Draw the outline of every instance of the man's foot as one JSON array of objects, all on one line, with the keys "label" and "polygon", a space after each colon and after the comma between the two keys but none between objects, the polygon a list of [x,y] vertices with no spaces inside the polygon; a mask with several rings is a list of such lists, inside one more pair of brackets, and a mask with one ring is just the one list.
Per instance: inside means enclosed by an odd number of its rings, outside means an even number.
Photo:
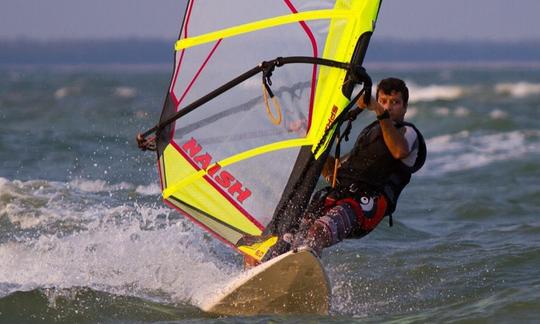
[{"label": "man's foot", "polygon": [[278,240],[267,252],[263,257],[260,262],[265,262],[275,257],[287,252],[292,249],[291,248],[291,242],[293,237],[291,233],[287,233],[278,239]]},{"label": "man's foot", "polygon": [[243,263],[244,267],[244,270],[247,270],[259,265],[262,262],[260,262],[254,258],[247,255],[244,255]]}]

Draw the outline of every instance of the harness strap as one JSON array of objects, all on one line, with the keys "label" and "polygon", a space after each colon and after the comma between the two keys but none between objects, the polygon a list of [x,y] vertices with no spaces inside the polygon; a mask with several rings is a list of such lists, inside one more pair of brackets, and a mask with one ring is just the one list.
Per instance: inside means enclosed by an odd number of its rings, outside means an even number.
[{"label": "harness strap", "polygon": [[356,200],[352,198],[345,198],[338,201],[337,204],[338,205],[348,204],[354,211],[358,220],[359,224],[362,224],[362,221],[364,217],[364,213],[362,209]]},{"label": "harness strap", "polygon": [[[351,197],[348,197],[340,199],[334,199],[328,196],[325,201],[325,207],[326,211],[335,206],[347,204],[355,212],[358,223],[361,229],[368,232],[373,230],[379,224],[386,214],[388,203],[386,198],[384,195],[380,195],[371,199],[375,199],[375,207],[373,213],[370,212],[366,214],[357,200]],[[390,213],[389,223],[391,227],[393,224],[392,217]]]},{"label": "harness strap", "polygon": [[354,114],[348,113],[348,122],[346,127],[342,134],[340,134],[340,130],[338,126],[337,131],[337,139],[335,151],[335,160],[332,181],[332,188],[336,188],[337,180],[337,173],[340,165],[341,143],[342,139],[345,139],[345,141],[349,141],[349,137],[352,127],[352,123],[356,118],[358,114]]},{"label": "harness strap", "polygon": [[388,205],[385,196],[381,195],[376,198],[377,199],[376,204],[377,204],[375,214],[370,217],[364,217],[363,221],[361,225],[362,229],[370,231],[374,229],[381,221],[384,218],[386,211]]}]

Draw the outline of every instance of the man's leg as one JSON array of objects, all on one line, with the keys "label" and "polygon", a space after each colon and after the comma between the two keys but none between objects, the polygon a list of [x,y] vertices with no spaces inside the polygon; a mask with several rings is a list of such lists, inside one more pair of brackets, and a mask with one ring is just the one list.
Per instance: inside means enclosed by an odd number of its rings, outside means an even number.
[{"label": "man's leg", "polygon": [[325,199],[328,194],[329,187],[322,189],[315,193],[302,217],[297,224],[298,228],[291,228],[289,232],[280,236],[276,244],[269,249],[260,262],[265,262],[277,256],[289,251],[294,243],[295,239],[299,234],[305,236],[305,234],[313,223],[323,212],[325,207],[324,203]]},{"label": "man's leg", "polygon": [[357,217],[355,212],[349,204],[342,204],[334,207],[329,210],[321,217],[315,220],[307,230],[308,231],[299,232],[295,237],[293,247],[297,247],[305,245],[313,249],[316,253],[320,255],[322,249],[338,243],[350,235],[354,229],[358,226]]},{"label": "man's leg", "polygon": [[387,204],[386,199],[383,195],[374,197],[361,197],[358,202],[352,198],[348,198],[338,201],[337,205],[330,209],[321,217],[303,226],[304,230],[296,234],[292,247],[295,248],[302,245],[306,245],[313,249],[319,255],[324,248],[334,245],[349,237],[362,237],[374,229],[381,221],[386,214]]}]

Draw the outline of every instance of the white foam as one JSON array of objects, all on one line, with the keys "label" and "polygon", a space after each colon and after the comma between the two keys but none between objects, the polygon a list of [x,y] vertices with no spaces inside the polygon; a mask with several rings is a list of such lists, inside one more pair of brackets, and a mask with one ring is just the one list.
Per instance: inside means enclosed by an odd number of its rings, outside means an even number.
[{"label": "white foam", "polygon": [[526,130],[524,131],[516,131],[484,135],[478,135],[465,131],[455,134],[449,134],[435,137],[427,140],[428,152],[428,159],[425,166],[419,173],[423,175],[439,175],[443,173],[466,170],[485,166],[495,162],[516,159],[531,153],[536,154],[540,153],[540,131],[536,130]]},{"label": "white foam", "polygon": [[60,209],[55,217],[51,212],[50,205],[54,205],[56,201],[62,199],[62,192],[53,187],[55,183],[50,183],[46,181],[36,180],[23,182],[18,180],[10,181],[4,178],[0,178],[0,215],[5,216],[11,223],[24,230],[36,227],[42,224],[47,224],[54,218],[62,215],[62,210]]},{"label": "white foam", "polygon": [[147,113],[149,112],[141,111],[137,111],[134,113],[135,117],[140,119],[143,118],[147,118],[149,114]]},{"label": "white foam", "polygon": [[77,179],[70,182],[69,186],[85,192],[92,192],[96,193],[101,192],[109,192],[123,190],[130,190],[134,189],[134,185],[129,183],[123,182],[116,184],[111,184],[104,180],[89,180]]},{"label": "white foam", "polygon": [[[60,221],[66,225],[73,224],[83,225],[88,221],[94,220],[91,207],[87,213],[86,209],[81,209],[82,205],[102,204],[105,199],[109,200],[118,192],[127,190],[136,192],[142,195],[159,195],[160,191],[159,186],[153,184],[148,186],[138,186],[136,190],[134,185],[123,182],[116,184],[110,184],[103,180],[74,180],[68,183],[40,180],[19,181],[0,178],[0,215],[6,216],[9,221],[17,227],[24,230],[32,229],[37,230],[48,229],[52,226],[56,228],[55,222]],[[88,192],[94,195],[88,196]]]},{"label": "white foam", "polygon": [[450,109],[447,107],[439,107],[435,109],[435,114],[441,116],[446,116],[450,115]]},{"label": "white foam", "polygon": [[458,108],[453,108],[441,106],[442,107],[434,107],[433,110],[435,115],[446,117],[451,115],[457,117],[466,117],[470,115],[470,110],[462,106],[456,107]]},{"label": "white foam", "polygon": [[465,90],[463,87],[455,85],[439,85],[419,86],[413,82],[409,81],[407,82],[410,94],[409,98],[409,102],[413,103],[418,102],[426,102],[443,100],[446,101],[450,101],[455,100],[461,97],[465,94]]},{"label": "white foam", "polygon": [[137,186],[136,190],[135,191],[140,194],[143,195],[149,195],[147,196],[156,195],[160,195],[161,193],[161,188],[158,184],[154,183],[151,184],[146,186]]},{"label": "white foam", "polygon": [[74,210],[69,204],[63,207],[68,212],[87,220],[86,229],[66,235],[42,234],[38,238],[7,242],[0,245],[0,282],[9,283],[0,294],[5,295],[11,293],[8,289],[27,290],[51,287],[66,288],[83,286],[119,294],[141,296],[166,294],[171,300],[181,302],[190,301],[198,305],[210,294],[239,272],[239,265],[218,259],[217,254],[231,256],[233,252],[226,248],[216,240],[209,240],[202,231],[198,230],[188,221],[168,217],[173,211],[165,207],[153,208],[146,206],[120,206],[112,207],[97,205],[89,206],[83,211]]},{"label": "white foam", "polygon": [[540,95],[540,84],[536,83],[531,83],[521,81],[523,82],[511,83],[500,83],[495,85],[495,91],[500,94],[505,95],[509,95],[513,97],[521,98],[533,95]]},{"label": "white foam", "polygon": [[463,131],[454,135],[448,134],[439,136],[426,140],[426,144],[428,147],[428,152],[431,153],[454,152],[458,151],[460,149],[464,146],[460,143],[462,139],[469,137],[469,131]]},{"label": "white foam", "polygon": [[54,94],[54,96],[56,99],[60,99],[64,98],[68,96],[79,94],[81,92],[81,88],[77,86],[65,86],[67,87],[62,87],[56,90]]},{"label": "white foam", "polygon": [[466,107],[458,106],[454,111],[454,115],[458,117],[466,117],[470,115],[470,111]]},{"label": "white foam", "polygon": [[114,89],[114,93],[113,93],[115,96],[128,99],[133,98],[137,95],[137,93],[136,89],[131,87],[122,86]]},{"label": "white foam", "polygon": [[501,110],[497,109],[495,109],[489,113],[490,118],[495,119],[506,119],[508,116],[509,115],[505,112]]}]

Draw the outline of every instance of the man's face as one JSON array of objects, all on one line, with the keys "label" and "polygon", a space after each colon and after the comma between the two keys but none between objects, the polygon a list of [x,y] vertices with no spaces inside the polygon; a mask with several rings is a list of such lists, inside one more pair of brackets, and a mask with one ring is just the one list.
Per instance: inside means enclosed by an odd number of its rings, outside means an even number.
[{"label": "man's face", "polygon": [[390,117],[393,121],[403,121],[406,112],[406,108],[404,104],[401,92],[393,91],[389,94],[385,94],[382,90],[378,92],[378,97],[377,101],[383,106],[385,110],[389,111]]}]

